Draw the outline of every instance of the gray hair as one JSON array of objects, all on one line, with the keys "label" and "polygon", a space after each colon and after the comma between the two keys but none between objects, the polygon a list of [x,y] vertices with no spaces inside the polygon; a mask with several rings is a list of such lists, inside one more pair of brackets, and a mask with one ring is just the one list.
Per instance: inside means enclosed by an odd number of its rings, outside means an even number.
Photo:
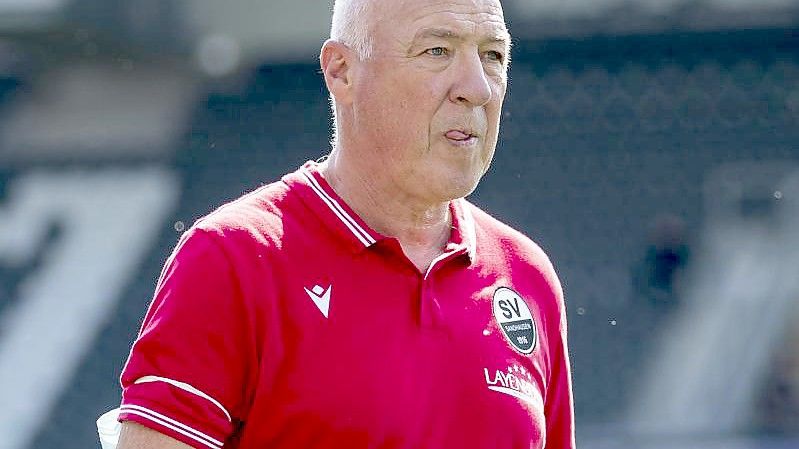
[{"label": "gray hair", "polygon": [[353,49],[361,60],[370,58],[373,50],[372,41],[370,34],[368,17],[371,11],[373,0],[334,0],[333,12],[330,38],[346,45]]},{"label": "gray hair", "polygon": [[[354,50],[360,60],[366,60],[371,57],[373,49],[373,43],[370,33],[368,18],[371,12],[373,0],[334,0],[330,38],[348,46]],[[339,125],[336,110],[335,100],[331,93],[330,102],[332,114],[332,131],[331,146],[334,150],[338,146],[339,136]]]}]

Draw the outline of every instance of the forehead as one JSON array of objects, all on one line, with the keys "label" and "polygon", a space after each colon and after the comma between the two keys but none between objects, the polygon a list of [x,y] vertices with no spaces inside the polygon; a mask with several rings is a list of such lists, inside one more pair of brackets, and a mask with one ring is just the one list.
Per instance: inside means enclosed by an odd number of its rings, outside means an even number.
[{"label": "forehead", "polygon": [[459,36],[509,40],[503,12],[500,2],[496,0],[391,0],[381,3],[382,12],[378,13],[380,17],[380,28],[403,41],[424,34],[425,29],[448,30]]}]

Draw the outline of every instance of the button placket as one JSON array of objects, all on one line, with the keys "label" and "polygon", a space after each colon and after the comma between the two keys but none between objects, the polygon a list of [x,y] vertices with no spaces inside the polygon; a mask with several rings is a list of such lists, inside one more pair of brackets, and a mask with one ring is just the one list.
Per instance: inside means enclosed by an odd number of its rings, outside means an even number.
[{"label": "button placket", "polygon": [[462,248],[456,248],[441,255],[433,261],[427,271],[421,279],[420,296],[420,323],[423,328],[434,328],[442,326],[444,319],[443,312],[440,301],[435,292],[434,283],[435,275],[445,264],[461,254],[465,254],[466,250]]}]

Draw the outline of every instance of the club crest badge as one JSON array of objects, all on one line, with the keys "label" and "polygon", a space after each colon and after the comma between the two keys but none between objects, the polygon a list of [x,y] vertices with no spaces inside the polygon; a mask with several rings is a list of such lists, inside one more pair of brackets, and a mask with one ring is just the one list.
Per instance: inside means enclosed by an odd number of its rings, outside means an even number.
[{"label": "club crest badge", "polygon": [[493,314],[498,324],[509,343],[518,351],[524,354],[531,354],[537,345],[537,334],[535,322],[527,304],[515,291],[506,287],[500,287],[493,294]]}]

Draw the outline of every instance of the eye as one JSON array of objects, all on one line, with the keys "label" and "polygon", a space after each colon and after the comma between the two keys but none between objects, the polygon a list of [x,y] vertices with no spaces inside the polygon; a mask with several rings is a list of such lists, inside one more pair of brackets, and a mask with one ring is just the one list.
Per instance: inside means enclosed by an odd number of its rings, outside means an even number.
[{"label": "eye", "polygon": [[501,52],[492,50],[493,51],[487,51],[485,54],[486,59],[497,62],[503,62],[504,60],[504,56]]},{"label": "eye", "polygon": [[424,52],[432,56],[445,56],[448,52],[447,48],[441,47],[435,47],[428,49]]}]

